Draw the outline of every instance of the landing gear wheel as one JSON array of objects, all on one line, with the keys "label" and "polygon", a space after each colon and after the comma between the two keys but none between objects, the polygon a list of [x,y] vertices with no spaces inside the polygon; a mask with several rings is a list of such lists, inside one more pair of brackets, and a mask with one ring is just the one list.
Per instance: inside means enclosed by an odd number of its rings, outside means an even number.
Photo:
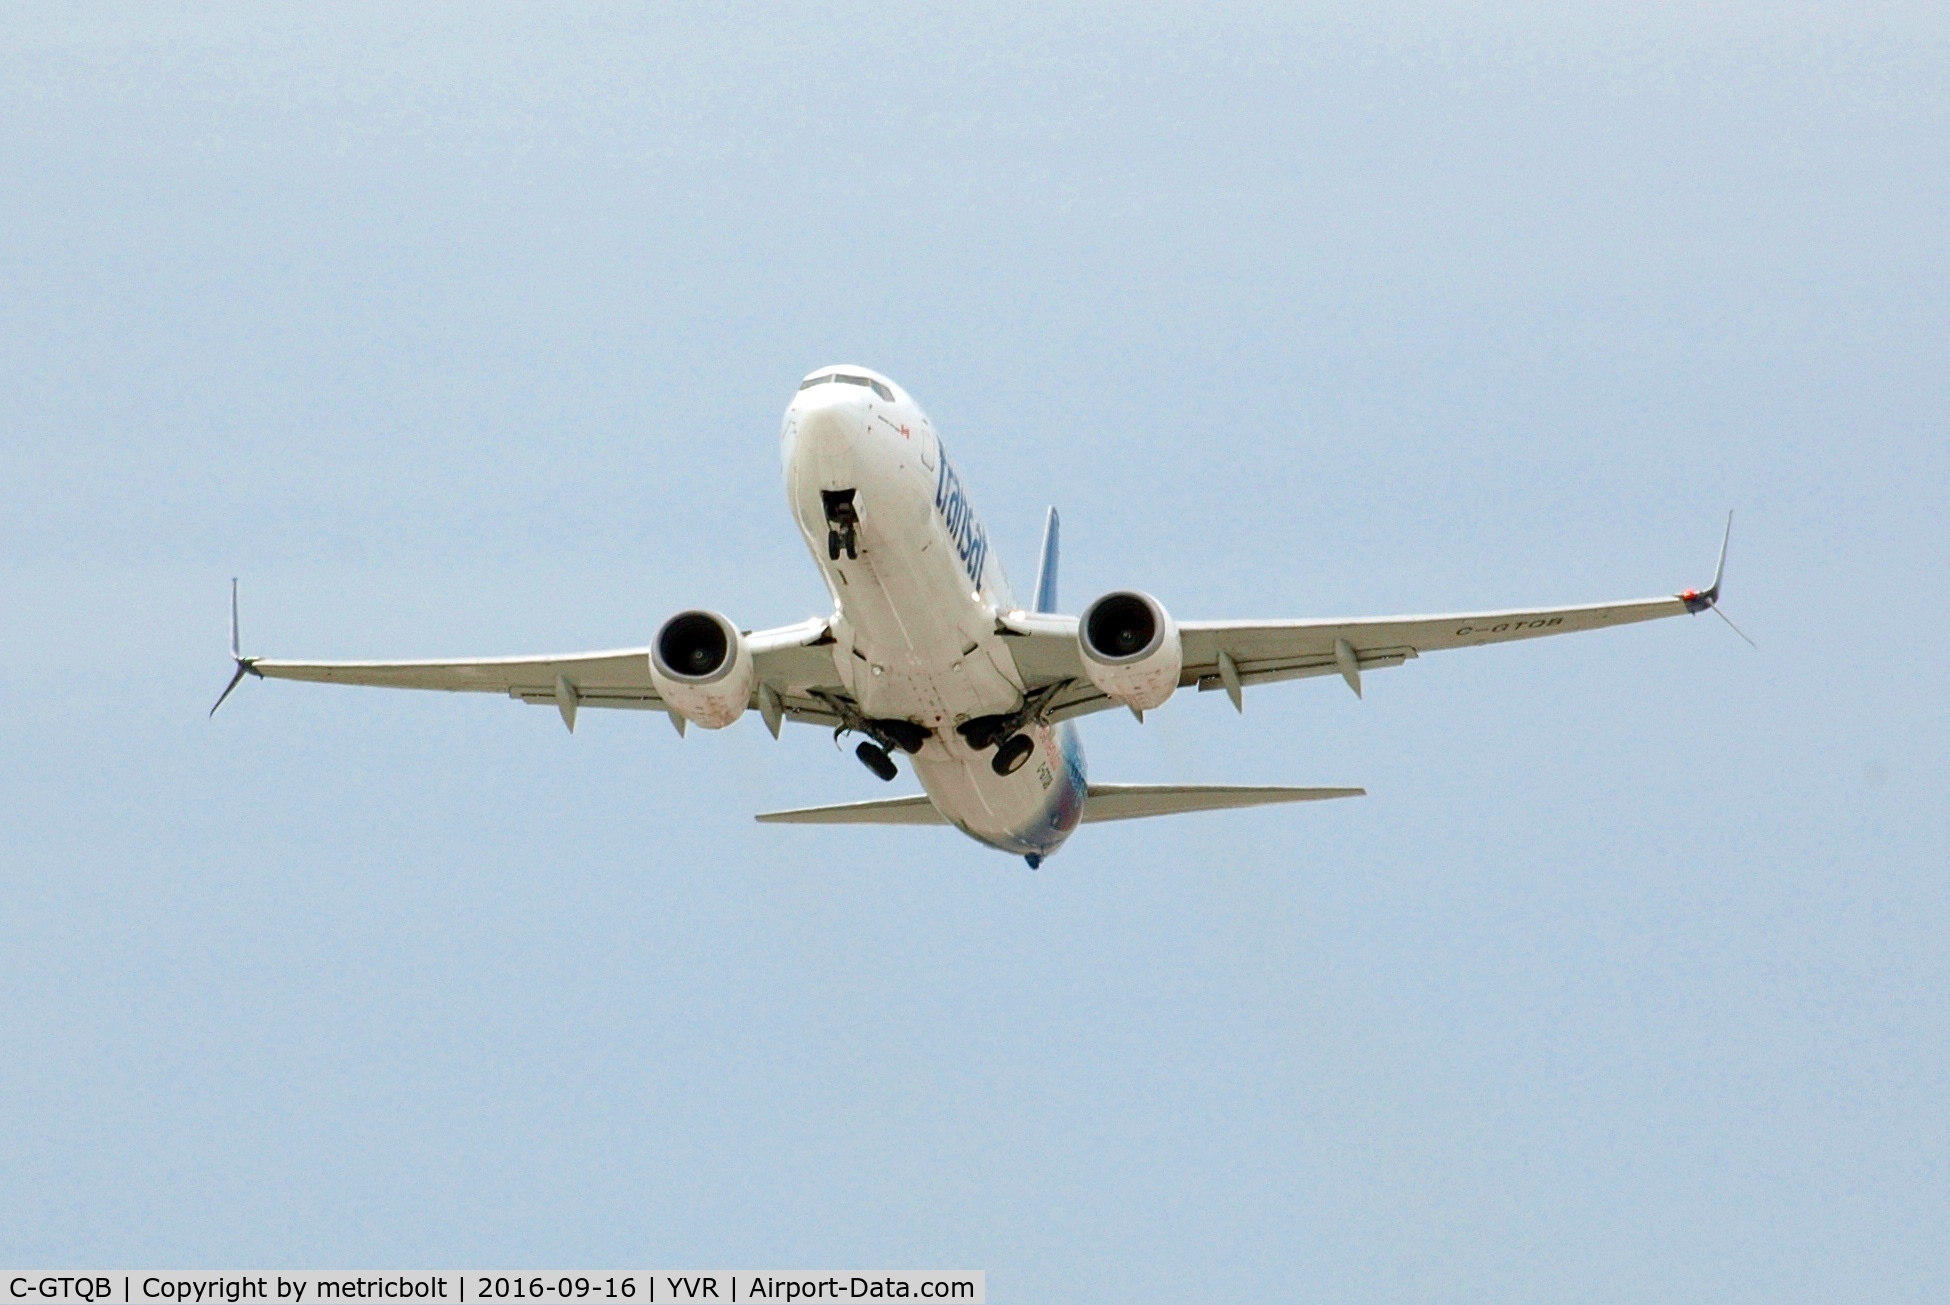
[{"label": "landing gear wheel", "polygon": [[845,533],[843,542],[849,560],[857,560],[856,535],[850,527]]},{"label": "landing gear wheel", "polygon": [[997,749],[990,766],[997,775],[1006,777],[1021,769],[1034,750],[1034,741],[1028,734],[1016,734],[1004,741]]},{"label": "landing gear wheel", "polygon": [[870,722],[872,729],[890,744],[910,754],[919,753],[932,732],[917,722],[899,719],[878,719]]},{"label": "landing gear wheel", "polygon": [[840,533],[836,530],[829,530],[828,546],[829,554],[829,560],[837,560],[840,554],[842,546],[842,539]]},{"label": "landing gear wheel", "polygon": [[885,750],[871,742],[862,742],[856,749],[856,755],[865,766],[883,781],[891,781],[896,778],[898,771],[895,763]]},{"label": "landing gear wheel", "polygon": [[977,751],[986,750],[1001,741],[1011,731],[1010,717],[1003,715],[990,715],[972,719],[955,726],[969,746]]}]

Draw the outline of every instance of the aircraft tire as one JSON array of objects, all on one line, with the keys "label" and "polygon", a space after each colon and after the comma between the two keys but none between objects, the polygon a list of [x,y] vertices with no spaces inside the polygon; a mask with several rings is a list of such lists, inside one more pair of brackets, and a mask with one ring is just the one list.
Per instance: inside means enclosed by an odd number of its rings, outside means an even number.
[{"label": "aircraft tire", "polygon": [[1018,733],[1001,742],[991,762],[992,769],[997,775],[1006,777],[1020,770],[1034,750],[1034,741],[1029,735]]},{"label": "aircraft tire", "polygon": [[861,762],[882,781],[891,782],[898,775],[898,768],[887,752],[872,742],[862,742],[856,749],[856,755]]}]

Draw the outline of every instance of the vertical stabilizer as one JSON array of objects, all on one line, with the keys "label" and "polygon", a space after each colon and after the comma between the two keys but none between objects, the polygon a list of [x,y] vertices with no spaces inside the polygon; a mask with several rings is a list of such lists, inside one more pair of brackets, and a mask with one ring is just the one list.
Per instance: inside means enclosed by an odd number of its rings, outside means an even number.
[{"label": "vertical stabilizer", "polygon": [[1040,614],[1056,610],[1060,523],[1057,509],[1052,505],[1048,510],[1035,591],[1034,610]]}]

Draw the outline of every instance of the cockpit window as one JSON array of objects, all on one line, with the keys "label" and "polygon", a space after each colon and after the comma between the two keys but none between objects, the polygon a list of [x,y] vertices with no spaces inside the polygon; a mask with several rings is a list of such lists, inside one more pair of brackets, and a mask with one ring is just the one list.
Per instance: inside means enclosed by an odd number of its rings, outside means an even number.
[{"label": "cockpit window", "polygon": [[836,382],[871,388],[879,397],[888,402],[894,402],[894,396],[890,389],[880,382],[869,378],[836,373],[813,377],[804,381],[798,388],[802,391],[826,383]]}]

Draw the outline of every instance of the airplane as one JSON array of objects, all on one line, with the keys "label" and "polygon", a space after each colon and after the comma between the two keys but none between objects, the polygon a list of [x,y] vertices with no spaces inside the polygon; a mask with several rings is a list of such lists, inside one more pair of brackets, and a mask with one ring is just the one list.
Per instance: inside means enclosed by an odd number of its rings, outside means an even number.
[{"label": "airplane", "polygon": [[245,676],[412,689],[490,692],[556,708],[571,733],[583,707],[664,711],[681,737],[688,725],[721,730],[755,710],[775,739],[788,721],[861,736],[855,755],[879,780],[893,781],[905,753],[922,794],[760,813],[762,823],[950,826],[1037,869],[1082,823],[1365,795],[1360,787],[1090,784],[1074,721],[1093,712],[1125,708],[1140,720],[1183,688],[1224,692],[1240,712],[1247,686],[1336,674],[1359,697],[1364,674],[1438,651],[1599,629],[1709,610],[1717,613],[1731,514],[1711,586],[1668,596],[1591,605],[1413,617],[1178,622],[1147,592],[1120,589],[1097,598],[1074,617],[1056,611],[1060,520],[1048,510],[1032,603],[1019,605],[944,442],[919,404],[890,378],[863,366],[838,365],[806,375],[782,417],[781,450],[788,504],[830,594],[832,614],[762,631],[745,630],[715,610],[682,610],[664,621],[647,647],[558,655],[450,660],[302,662],[243,656],[239,646],[236,583],[232,583],[230,651],[235,670],[212,715]]}]

